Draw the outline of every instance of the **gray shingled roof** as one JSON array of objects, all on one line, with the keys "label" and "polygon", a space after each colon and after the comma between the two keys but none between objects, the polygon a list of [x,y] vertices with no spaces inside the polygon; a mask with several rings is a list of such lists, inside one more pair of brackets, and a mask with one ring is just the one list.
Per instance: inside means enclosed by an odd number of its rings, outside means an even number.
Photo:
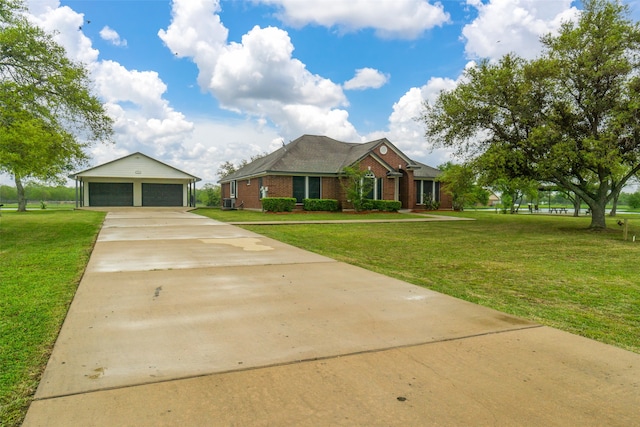
[{"label": "gray shingled roof", "polygon": [[413,170],[415,178],[427,178],[432,179],[437,177],[443,173],[440,170],[419,162],[415,161],[413,162],[420,167]]},{"label": "gray shingled roof", "polygon": [[[225,182],[259,176],[267,174],[317,174],[338,175],[345,167],[360,161],[381,143],[393,146],[388,140],[383,139],[362,143],[348,143],[335,140],[326,136],[304,135],[273,152],[246,165],[235,172],[223,178],[220,182]],[[425,165],[430,171],[438,171]],[[417,163],[407,158],[408,162],[415,164]]]}]

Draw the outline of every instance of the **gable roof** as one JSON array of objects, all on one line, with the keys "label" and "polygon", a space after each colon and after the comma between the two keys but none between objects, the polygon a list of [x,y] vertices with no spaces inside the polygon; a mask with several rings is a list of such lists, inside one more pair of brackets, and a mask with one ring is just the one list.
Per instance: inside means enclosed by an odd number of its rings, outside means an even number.
[{"label": "gable roof", "polygon": [[91,168],[69,175],[69,178],[75,179],[85,177],[118,178],[139,178],[184,179],[200,181],[201,179],[139,152],[136,152],[131,154]]},{"label": "gable roof", "polygon": [[[233,180],[244,179],[269,174],[317,174],[338,175],[345,168],[363,159],[381,144],[385,144],[403,158],[410,166],[418,164],[407,157],[390,142],[385,138],[363,143],[350,143],[339,141],[325,136],[311,135],[304,135],[273,152],[248,164],[223,178],[219,182],[228,182]],[[379,162],[384,162],[376,156]]]}]

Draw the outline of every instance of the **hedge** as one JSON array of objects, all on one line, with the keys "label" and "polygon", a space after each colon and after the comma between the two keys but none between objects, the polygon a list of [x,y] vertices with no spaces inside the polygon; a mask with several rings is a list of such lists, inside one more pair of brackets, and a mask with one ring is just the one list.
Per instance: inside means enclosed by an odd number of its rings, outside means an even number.
[{"label": "hedge", "polygon": [[333,212],[338,211],[338,201],[334,199],[303,199],[303,209],[307,211],[328,211]]},{"label": "hedge", "polygon": [[365,200],[363,203],[363,210],[376,210],[388,212],[397,212],[402,206],[400,201],[384,200]]},{"label": "hedge", "polygon": [[275,212],[291,212],[294,208],[296,204],[296,198],[268,198],[262,198],[262,206],[264,211]]}]

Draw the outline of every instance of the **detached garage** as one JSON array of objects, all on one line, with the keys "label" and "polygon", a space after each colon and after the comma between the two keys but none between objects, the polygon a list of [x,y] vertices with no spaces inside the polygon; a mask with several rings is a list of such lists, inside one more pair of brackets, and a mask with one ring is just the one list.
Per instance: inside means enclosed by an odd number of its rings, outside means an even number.
[{"label": "detached garage", "polygon": [[70,176],[76,183],[76,207],[103,207],[126,206],[136,207],[143,206],[171,206],[175,207],[186,206],[195,207],[195,183],[201,179],[138,152],[127,156],[77,173]]}]

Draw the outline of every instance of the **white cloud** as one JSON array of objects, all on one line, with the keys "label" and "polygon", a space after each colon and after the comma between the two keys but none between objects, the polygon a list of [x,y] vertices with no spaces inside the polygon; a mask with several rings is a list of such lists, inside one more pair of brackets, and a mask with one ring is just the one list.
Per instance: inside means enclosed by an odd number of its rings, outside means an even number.
[{"label": "white cloud", "polygon": [[[196,175],[203,179],[203,183],[210,182],[217,182],[217,171],[224,162],[229,161],[237,165],[243,160],[247,160],[255,155],[273,151],[281,146],[280,137],[273,128],[266,127],[261,123],[249,120],[212,120],[204,117],[194,119],[194,129],[190,136],[183,141],[183,151],[172,159],[172,165]],[[251,140],[251,144],[246,143]]]},{"label": "white cloud", "polygon": [[281,10],[277,15],[284,23],[298,28],[309,24],[330,27],[336,27],[345,32],[351,32],[366,28],[373,28],[379,37],[388,38],[400,38],[413,39],[418,37],[426,31],[436,26],[441,26],[450,20],[441,3],[432,4],[428,1],[422,0],[400,0],[388,1],[352,0],[346,1],[340,0],[318,1],[313,2],[296,0],[258,0],[263,3],[279,6]]},{"label": "white cloud", "polygon": [[167,87],[155,71],[145,71],[129,70],[117,62],[106,60],[96,64],[94,75],[94,80],[97,88],[102,97],[108,102],[114,103],[121,102],[131,102],[146,110],[155,110],[154,113],[165,110],[168,101],[162,99],[162,94],[166,91]]},{"label": "white cloud", "polygon": [[218,58],[208,89],[213,92],[225,108],[238,109],[256,114],[268,113],[261,106],[265,103],[271,105],[275,103],[286,105],[296,103],[328,108],[346,103],[346,99],[340,87],[329,80],[309,72],[303,63],[292,57],[293,46],[289,37],[285,31],[273,27],[261,28],[256,26],[242,37],[242,43],[232,43],[225,47]]},{"label": "white cloud", "polygon": [[[58,1],[50,1],[43,3],[34,0],[29,3],[29,7],[34,6],[29,17],[34,23],[50,33],[54,34],[54,39],[61,45],[65,47],[68,56],[72,59],[83,63],[89,65],[97,61],[99,52],[92,47],[91,40],[85,36],[81,29],[84,23],[84,15],[76,12],[66,6],[58,7]],[[36,15],[34,10],[40,12]]]},{"label": "white cloud", "polygon": [[127,46],[127,42],[125,39],[121,39],[119,34],[108,26],[105,26],[99,33],[102,39],[110,42],[116,46]]},{"label": "white cloud", "polygon": [[[380,131],[367,135],[367,139],[373,139],[386,137],[413,159],[435,167],[451,159],[451,150],[439,148],[435,149],[425,138],[425,123],[415,120],[423,114],[425,101],[431,103],[435,101],[441,92],[455,89],[464,79],[464,72],[454,79],[434,77],[421,87],[411,87],[393,106],[393,111],[389,117],[388,130]],[[470,61],[465,68],[474,67],[475,63]]]},{"label": "white cloud", "polygon": [[57,1],[39,1],[30,2],[31,19],[45,30],[54,34],[55,40],[65,48],[69,58],[83,62],[91,73],[95,93],[104,100],[107,113],[114,119],[115,145],[97,146],[92,149],[92,154],[101,160],[109,160],[129,152],[140,151],[163,160],[178,159],[185,150],[181,143],[192,133],[194,126],[182,113],[175,111],[163,97],[167,88],[155,71],[128,70],[117,62],[99,60],[99,51],[93,48],[91,40],[84,35],[83,30],[84,16],[66,6],[60,7]]},{"label": "white cloud", "polygon": [[172,7],[172,21],[166,31],[161,29],[158,34],[168,48],[179,58],[190,57],[197,65],[199,69],[198,81],[200,86],[206,89],[213,74],[217,59],[227,42],[228,31],[221,22],[218,14],[220,8],[218,0],[174,0]]},{"label": "white cloud", "polygon": [[301,61],[293,57],[294,47],[287,32],[275,27],[263,28],[256,26],[244,35],[239,42],[227,42],[228,32],[217,14],[221,9],[217,0],[173,0],[172,21],[167,30],[160,30],[158,34],[168,48],[179,56],[190,57],[199,69],[198,81],[201,88],[209,92],[217,98],[223,108],[274,123],[286,138],[294,138],[303,133],[323,132],[327,134],[358,136],[348,118],[348,113],[340,108],[348,104],[341,86],[321,76],[311,73]]},{"label": "white cloud", "polygon": [[571,6],[573,0],[552,0],[548,1],[532,0],[490,0],[487,4],[477,0],[467,0],[467,4],[478,10],[478,17],[472,22],[464,26],[461,37],[466,41],[465,52],[468,58],[484,58],[497,59],[508,53],[513,52],[525,58],[532,59],[540,53],[542,48],[539,37],[557,31],[563,21],[575,20],[579,13],[577,9]]},{"label": "white cloud", "polygon": [[364,68],[356,70],[356,75],[351,79],[344,83],[343,87],[348,90],[363,90],[371,88],[379,88],[388,82],[389,76],[373,68]]},{"label": "white cloud", "polygon": [[360,138],[355,128],[348,120],[348,111],[340,109],[327,109],[321,108],[311,105],[285,105],[282,110],[282,114],[279,118],[281,122],[286,124],[282,133],[292,138],[297,137],[303,134],[312,134],[325,135],[338,140],[349,141],[354,141]]},{"label": "white cloud", "polygon": [[25,2],[29,11],[32,15],[37,16],[45,14],[59,7],[60,3],[59,0],[28,0]]}]

